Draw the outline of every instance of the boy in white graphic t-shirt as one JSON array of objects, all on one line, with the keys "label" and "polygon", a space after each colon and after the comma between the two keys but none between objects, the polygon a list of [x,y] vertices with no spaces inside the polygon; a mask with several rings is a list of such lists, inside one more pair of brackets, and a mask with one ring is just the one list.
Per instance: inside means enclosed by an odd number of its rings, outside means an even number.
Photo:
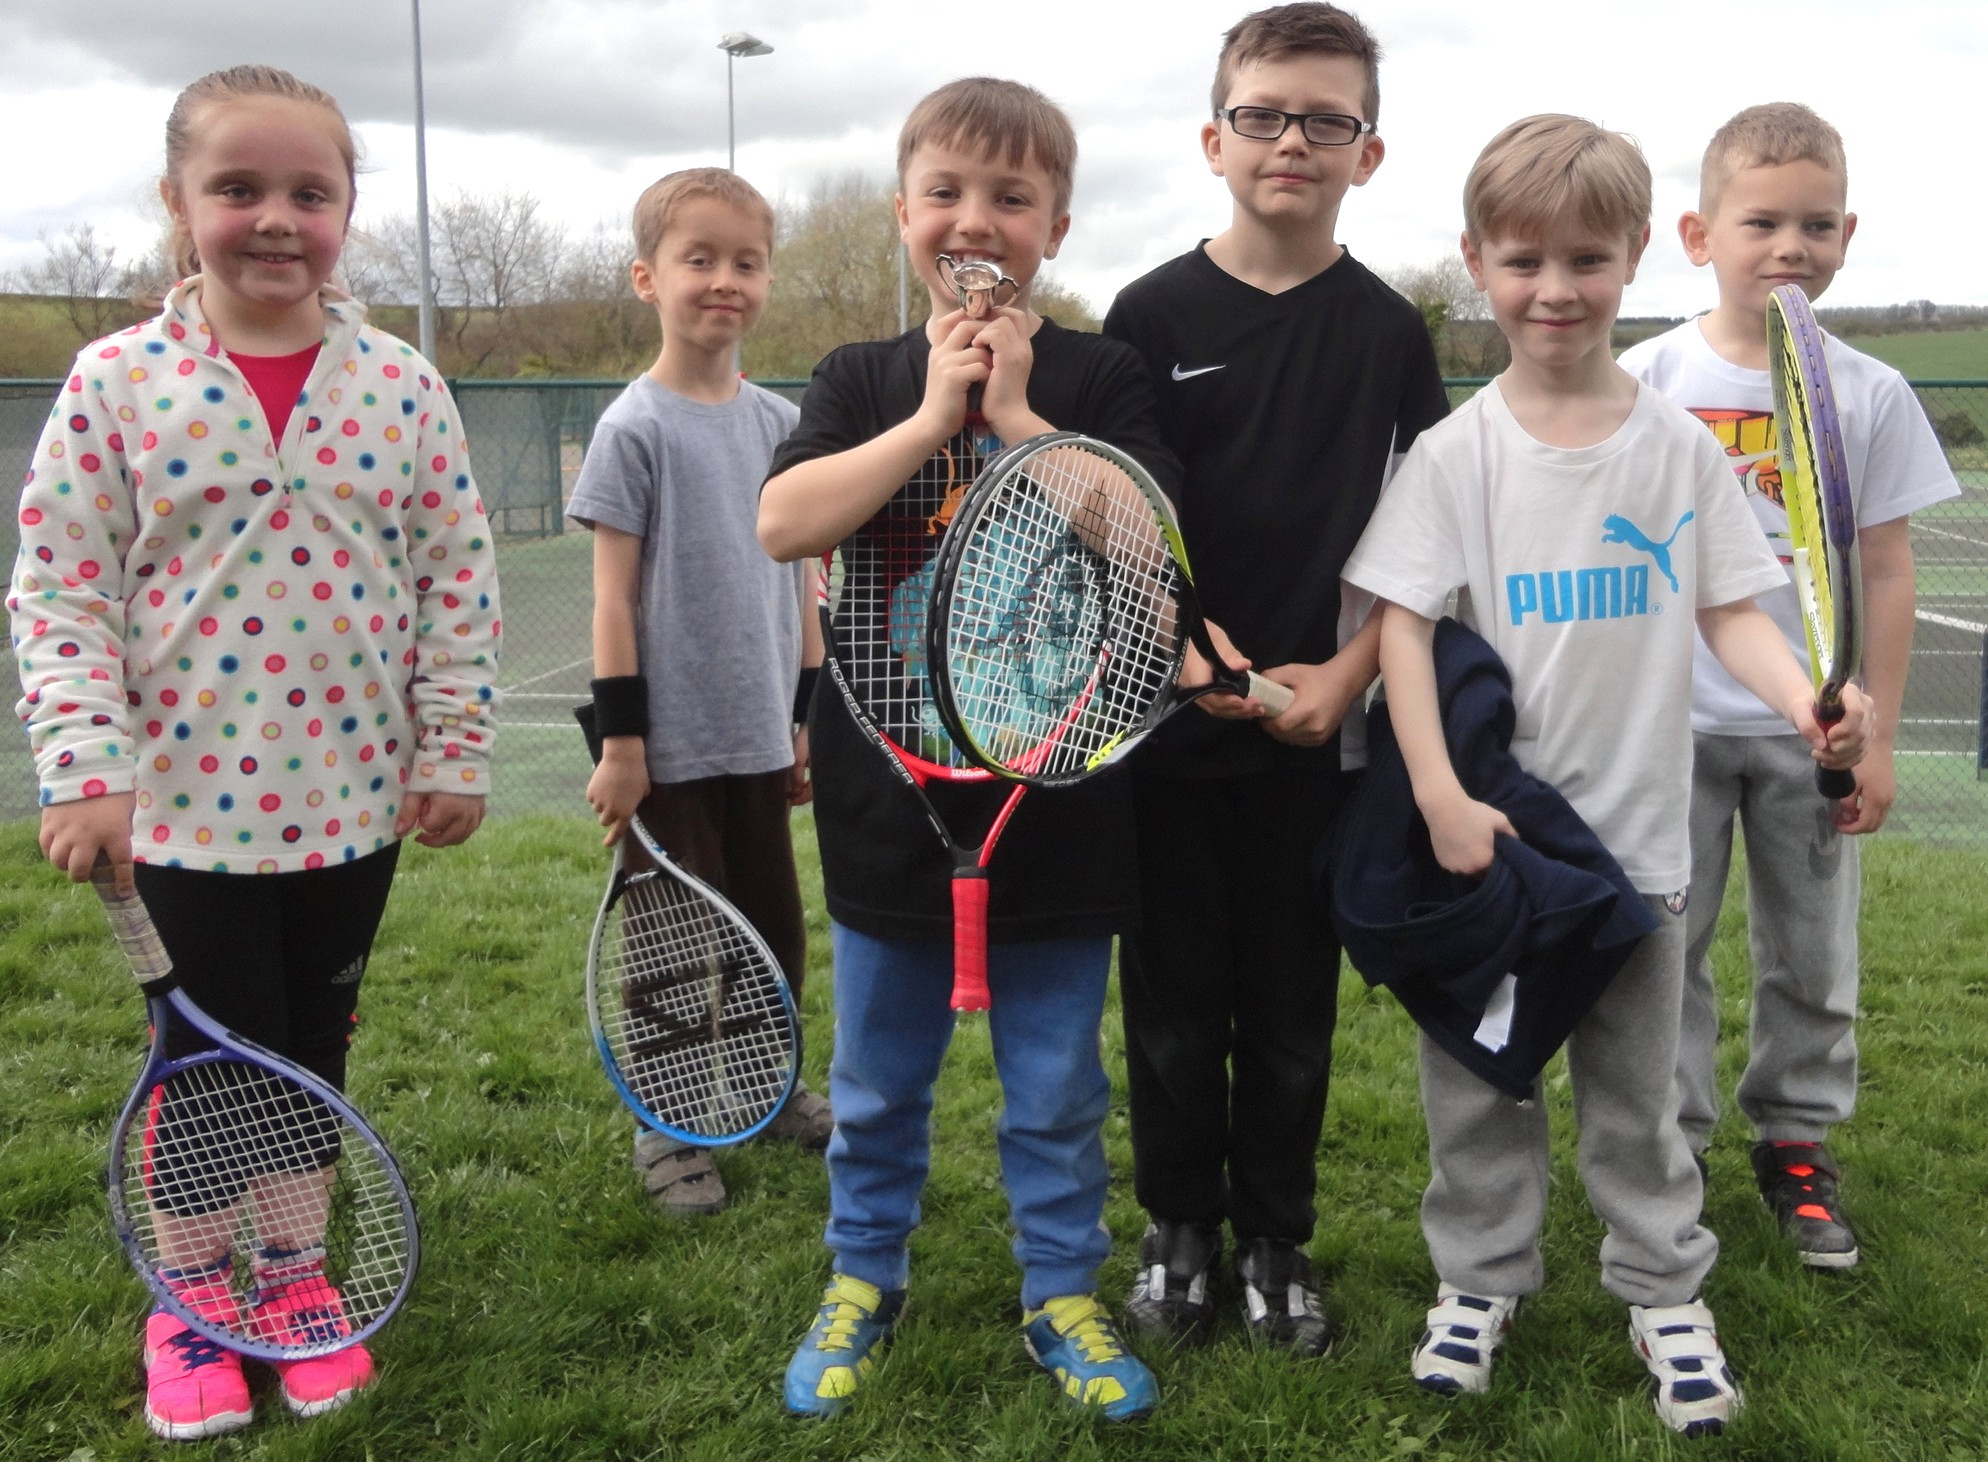
[{"label": "boy in white graphic t-shirt", "polygon": [[[1691,701],[1695,748],[1691,817],[1692,877],[1678,1069],[1681,1125],[1701,1163],[1720,1110],[1714,1063],[1719,1014],[1709,955],[1727,882],[1736,816],[1745,834],[1754,983],[1749,1057],[1736,1097],[1755,1134],[1751,1155],[1758,1186],[1803,1263],[1828,1270],[1854,1266],[1858,1242],[1837,1200],[1838,1165],[1822,1145],[1835,1125],[1851,1116],[1856,1094],[1859,860],[1854,836],[1882,826],[1897,791],[1891,743],[1900,717],[1914,625],[1915,579],[1907,522],[1910,512],[1958,494],[1958,485],[1922,409],[1898,371],[1825,336],[1857,514],[1865,612],[1864,677],[1876,716],[1854,795],[1834,804],[1818,796],[1806,747],[1773,711],[1723,671],[1702,643],[1697,650]],[[1684,214],[1678,227],[1689,258],[1712,266],[1720,293],[1715,309],[1623,354],[1621,367],[1703,420],[1723,446],[1746,501],[1784,562],[1789,559],[1765,337],[1766,299],[1775,286],[1793,281],[1816,300],[1841,266],[1857,217],[1847,212],[1844,146],[1836,130],[1805,106],[1779,102],[1745,109],[1716,132],[1703,158],[1699,211]],[[1796,594],[1789,580],[1760,598],[1798,654],[1806,653]]]}]

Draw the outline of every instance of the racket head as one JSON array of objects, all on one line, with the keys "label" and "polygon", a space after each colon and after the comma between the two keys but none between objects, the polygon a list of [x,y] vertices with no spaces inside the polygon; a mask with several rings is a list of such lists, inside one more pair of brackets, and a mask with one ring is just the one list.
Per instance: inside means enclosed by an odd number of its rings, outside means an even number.
[{"label": "racket head", "polygon": [[1108,444],[1076,433],[1050,433],[1016,445],[990,462],[963,499],[941,546],[934,576],[927,649],[937,713],[955,745],[978,766],[1029,785],[1068,785],[1116,761],[1168,713],[1190,634],[1198,627],[1179,529],[1167,499],[1143,466]]},{"label": "racket head", "polygon": [[1796,590],[1807,635],[1811,673],[1821,713],[1840,706],[1840,689],[1857,674],[1861,664],[1862,586],[1853,496],[1836,402],[1824,354],[1824,336],[1803,291],[1789,283],[1771,291],[1767,313],[1768,349],[1784,506],[1788,516]]},{"label": "racket head", "polygon": [[[234,1351],[265,1361],[304,1359],[363,1343],[378,1331],[406,1299],[419,1264],[419,1230],[411,1194],[387,1145],[342,1095],[316,1075],[214,1023],[178,988],[148,994],[154,1034],[151,1054],[112,1131],[108,1166],[108,1194],[113,1226],[132,1266],[164,1307],[195,1331]],[[256,1325],[252,1257],[267,1244],[292,1251],[322,1247],[322,1277],[334,1287],[346,1334],[324,1329],[279,1334]],[[221,1255],[235,1260],[223,1282],[233,1293],[233,1305],[191,1305],[167,1279],[168,1272]],[[165,1055],[168,1012],[203,1039],[206,1048],[174,1058]]]},{"label": "racket head", "polygon": [[633,867],[617,846],[615,868],[590,939],[586,986],[590,1024],[604,1069],[620,1097],[647,1127],[689,1144],[712,1148],[742,1141],[761,1131],[785,1105],[799,1076],[800,1031],[791,990],[770,947],[733,904],[674,863],[637,819],[629,827],[651,867]]},{"label": "racket head", "polygon": [[935,453],[874,517],[823,556],[817,598],[824,643],[824,667],[868,739],[883,750],[903,779],[920,789],[933,782],[985,783],[993,774],[966,755],[950,736],[938,713],[929,661],[928,616],[938,551],[974,478],[970,475],[980,456],[963,432]]}]

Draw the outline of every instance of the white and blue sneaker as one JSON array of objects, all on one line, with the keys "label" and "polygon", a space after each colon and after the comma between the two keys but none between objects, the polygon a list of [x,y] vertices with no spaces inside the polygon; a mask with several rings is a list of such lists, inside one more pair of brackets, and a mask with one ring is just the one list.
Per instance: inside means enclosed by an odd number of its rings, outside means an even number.
[{"label": "white and blue sneaker", "polygon": [[1629,1306],[1629,1336],[1657,1384],[1655,1410],[1667,1426],[1687,1437],[1719,1435],[1744,1403],[1720,1345],[1711,1311],[1700,1299],[1685,1304],[1660,1307]]},{"label": "white and blue sneaker", "polygon": [[1424,1332],[1412,1356],[1411,1374],[1417,1385],[1436,1394],[1484,1393],[1491,1385],[1493,1355],[1509,1329],[1521,1296],[1477,1296],[1464,1293],[1446,1282],[1439,1286],[1438,1304],[1427,1312]]}]

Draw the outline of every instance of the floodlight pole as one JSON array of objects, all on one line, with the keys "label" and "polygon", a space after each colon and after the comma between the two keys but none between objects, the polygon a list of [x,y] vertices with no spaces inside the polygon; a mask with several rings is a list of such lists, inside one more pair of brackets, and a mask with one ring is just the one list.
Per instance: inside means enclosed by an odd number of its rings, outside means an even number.
[{"label": "floodlight pole", "polygon": [[436,353],[435,331],[436,327],[431,254],[425,143],[425,112],[420,11],[420,0],[411,0],[414,49],[415,151],[417,194],[416,211],[419,279],[418,302],[418,347],[422,356],[432,364]]},{"label": "floodlight pole", "polygon": [[728,170],[736,172],[734,65],[736,58],[769,55],[774,48],[753,35],[743,32],[731,32],[720,38],[717,46],[727,54]]}]

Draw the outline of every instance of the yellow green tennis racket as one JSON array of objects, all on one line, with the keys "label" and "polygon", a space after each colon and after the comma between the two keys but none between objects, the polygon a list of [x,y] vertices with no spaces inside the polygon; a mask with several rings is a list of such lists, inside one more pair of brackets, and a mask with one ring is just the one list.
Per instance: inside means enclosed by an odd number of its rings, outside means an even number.
[{"label": "yellow green tennis racket", "polygon": [[[1861,667],[1862,591],[1854,502],[1835,400],[1824,356],[1824,337],[1806,297],[1797,285],[1787,284],[1772,291],[1767,312],[1767,335],[1784,506],[1789,519],[1793,574],[1807,637],[1817,720],[1826,727],[1843,718],[1842,691]],[[1817,786],[1824,796],[1837,800],[1854,794],[1856,783],[1850,770],[1817,769]]]}]

